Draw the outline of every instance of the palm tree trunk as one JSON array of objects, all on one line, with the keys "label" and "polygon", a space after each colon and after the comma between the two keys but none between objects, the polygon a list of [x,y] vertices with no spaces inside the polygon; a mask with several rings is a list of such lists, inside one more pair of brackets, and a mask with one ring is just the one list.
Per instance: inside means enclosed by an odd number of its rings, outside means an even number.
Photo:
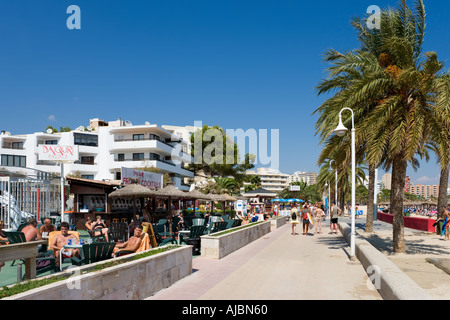
[{"label": "palm tree trunk", "polygon": [[342,188],[339,192],[339,206],[341,210],[342,214],[343,215],[344,215],[345,203],[345,193],[343,189]]},{"label": "palm tree trunk", "polygon": [[393,160],[392,169],[391,195],[390,202],[390,209],[393,216],[393,249],[394,253],[404,253],[406,250],[404,239],[404,230],[403,209],[404,187],[406,174],[407,162],[401,155],[397,155]]},{"label": "palm tree trunk", "polygon": [[365,231],[370,233],[373,232],[373,223],[374,201],[374,190],[376,181],[375,180],[375,166],[373,165],[369,165],[369,175],[368,196],[368,200],[366,222]]},{"label": "palm tree trunk", "polygon": [[450,163],[450,161],[447,161],[447,165],[443,167],[441,167],[440,182],[439,186],[438,205],[438,213],[439,217],[442,217],[442,207],[446,207],[447,209],[448,201],[447,192],[449,175]]}]

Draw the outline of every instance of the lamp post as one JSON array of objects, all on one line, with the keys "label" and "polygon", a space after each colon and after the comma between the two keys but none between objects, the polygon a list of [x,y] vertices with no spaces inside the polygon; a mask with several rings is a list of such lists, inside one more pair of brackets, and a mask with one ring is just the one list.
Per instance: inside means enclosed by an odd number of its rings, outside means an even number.
[{"label": "lamp post", "polygon": [[352,203],[351,212],[351,225],[350,244],[351,252],[349,257],[353,260],[355,257],[355,207],[356,209],[355,202],[355,184],[356,186],[355,177],[355,166],[356,168],[355,159],[356,158],[355,151],[355,137],[354,118],[354,114],[352,109],[348,108],[343,108],[339,113],[339,123],[334,132],[339,136],[343,136],[348,130],[343,124],[341,115],[342,111],[347,110],[351,112],[352,119],[351,140],[351,154],[352,160],[351,158],[352,163],[351,170],[351,199]]},{"label": "lamp post", "polygon": [[[335,173],[335,202],[337,206],[337,167],[334,169]],[[333,170],[331,166],[331,164],[334,160],[335,163],[335,161],[333,158],[329,163],[330,167],[328,171],[331,173]],[[335,165],[336,167],[336,162]]]}]

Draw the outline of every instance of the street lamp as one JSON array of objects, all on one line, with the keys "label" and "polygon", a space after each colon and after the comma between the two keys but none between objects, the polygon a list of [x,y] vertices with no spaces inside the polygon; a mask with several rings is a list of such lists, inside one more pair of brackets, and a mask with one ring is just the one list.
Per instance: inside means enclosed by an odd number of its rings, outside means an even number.
[{"label": "street lamp", "polygon": [[346,107],[342,109],[339,113],[339,123],[334,132],[339,136],[343,136],[348,130],[343,124],[341,115],[342,111],[347,110],[351,112],[352,119],[351,140],[351,155],[352,159],[351,176],[352,181],[351,184],[351,199],[352,203],[351,212],[351,225],[350,244],[351,252],[350,254],[352,261],[355,257],[355,207],[356,209],[355,202],[355,184],[356,186],[355,177],[355,165],[356,167],[355,160],[356,156],[355,155],[355,137],[354,118],[354,114],[352,109]]},{"label": "street lamp", "polygon": [[[335,202],[337,206],[337,166],[336,166],[335,171]],[[330,167],[328,171],[331,173],[332,171],[333,173],[333,170],[331,166],[331,164],[334,160],[335,163],[335,161],[333,158],[329,163]],[[335,164],[336,165],[336,162]]]}]

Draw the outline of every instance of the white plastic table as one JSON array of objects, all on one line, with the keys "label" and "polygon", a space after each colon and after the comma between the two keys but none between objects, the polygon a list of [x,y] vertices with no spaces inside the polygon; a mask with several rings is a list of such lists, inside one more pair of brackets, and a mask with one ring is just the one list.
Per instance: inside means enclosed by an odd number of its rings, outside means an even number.
[{"label": "white plastic table", "polygon": [[190,234],[190,230],[182,230],[178,231],[178,238],[177,240],[179,246],[180,243],[180,235],[188,235]]},{"label": "white plastic table", "polygon": [[[60,262],[60,270],[62,270],[62,251],[65,249],[80,249],[84,246],[80,244],[75,244],[67,245],[69,244],[65,245],[64,245],[62,249],[60,251],[60,256],[59,254]],[[82,250],[80,250],[80,255],[82,254]]]}]

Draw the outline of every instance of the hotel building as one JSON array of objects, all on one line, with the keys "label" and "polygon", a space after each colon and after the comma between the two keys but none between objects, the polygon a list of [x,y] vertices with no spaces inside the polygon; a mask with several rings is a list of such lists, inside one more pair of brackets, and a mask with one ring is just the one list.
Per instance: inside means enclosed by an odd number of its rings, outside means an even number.
[{"label": "hotel building", "polygon": [[261,180],[261,187],[267,190],[278,193],[289,186],[289,175],[282,173],[278,170],[267,168],[258,168],[257,171],[251,170],[247,171],[246,174],[249,175],[259,176]]},{"label": "hotel building", "polygon": [[410,193],[416,195],[417,195],[424,199],[428,199],[432,196],[436,198],[438,198],[439,192],[439,185],[424,185],[419,184],[415,185],[411,185],[410,189]]},{"label": "hotel building", "polygon": [[302,181],[307,183],[307,185],[312,185],[316,184],[317,178],[317,173],[315,172],[297,171],[290,175],[288,179],[289,183],[298,182],[302,182]]},{"label": "hotel building", "polygon": [[168,173],[177,188],[184,190],[189,190],[189,186],[184,184],[184,179],[193,177],[194,173],[184,168],[185,164],[192,163],[192,158],[188,152],[188,142],[169,131],[155,124],[134,125],[120,119],[108,122],[98,119],[91,119],[89,127],[80,127],[69,132],[57,132],[53,133],[39,132],[21,135],[13,135],[3,131],[0,135],[0,149],[1,161],[0,166],[7,171],[31,175],[43,173],[60,174],[60,166],[53,162],[39,160],[38,155],[39,146],[44,144],[59,145],[74,145],[79,147],[79,159],[73,163],[64,165],[64,175],[78,175],[85,179],[104,180],[121,180],[121,167],[132,168],[153,167],[159,169],[160,173]]}]

